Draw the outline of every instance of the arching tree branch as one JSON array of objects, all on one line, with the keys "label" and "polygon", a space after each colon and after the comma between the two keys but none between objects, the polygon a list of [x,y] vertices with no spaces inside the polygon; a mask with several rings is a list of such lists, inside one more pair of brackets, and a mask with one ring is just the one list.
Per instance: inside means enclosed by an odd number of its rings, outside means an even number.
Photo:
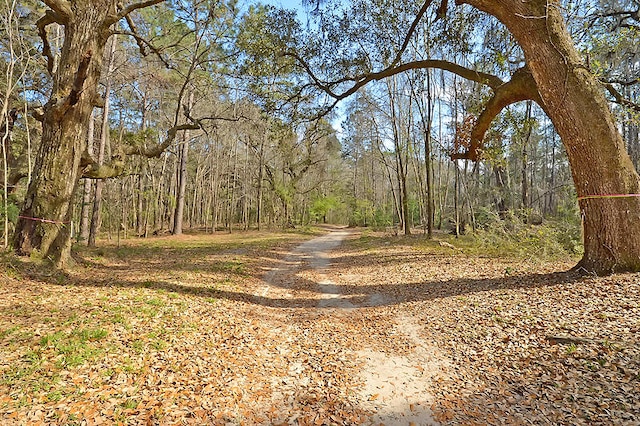
[{"label": "arching tree branch", "polygon": [[[455,63],[443,60],[428,60],[414,61],[391,67],[389,67],[377,72],[365,74],[349,79],[344,79],[333,82],[323,82],[311,72],[311,67],[298,55],[294,53],[287,53],[287,55],[295,58],[314,81],[314,85],[337,101],[342,100],[350,96],[371,82],[376,81],[414,69],[423,69],[432,68],[445,70],[460,76],[471,81],[486,85],[495,90],[500,86],[504,84],[503,80],[496,76],[461,66]],[[353,81],[353,86],[340,93],[336,93],[333,88],[348,81]]]},{"label": "arching tree branch", "polygon": [[118,177],[125,171],[125,164],[124,157],[127,155],[139,155],[150,158],[157,157],[161,155],[174,141],[178,132],[182,130],[191,130],[200,129],[200,124],[182,124],[171,128],[167,132],[167,136],[164,141],[151,147],[126,145],[118,148],[116,153],[107,164],[99,164],[89,153],[84,151],[80,165],[82,178],[97,179],[104,179]]},{"label": "arching tree branch", "polygon": [[44,3],[50,8],[52,12],[56,13],[59,17],[61,21],[55,21],[61,24],[65,24],[70,17],[72,13],[71,4],[66,0],[43,0]]},{"label": "arching tree branch", "polygon": [[506,107],[514,103],[526,100],[530,100],[534,101],[544,109],[545,108],[532,75],[527,66],[517,70],[513,75],[511,80],[496,88],[493,95],[485,105],[482,112],[478,117],[472,129],[471,134],[470,146],[466,152],[460,153],[454,153],[450,156],[453,160],[458,159],[468,159],[476,162],[481,157],[484,136],[496,116]]},{"label": "arching tree branch", "polygon": [[175,126],[171,128],[167,131],[167,135],[164,141],[151,147],[127,145],[121,146],[116,150],[120,152],[114,155],[109,163],[105,164],[99,164],[86,151],[83,155],[80,167],[82,168],[81,177],[92,179],[105,179],[121,176],[125,169],[125,164],[124,157],[130,155],[138,155],[150,158],[159,157],[174,141],[179,131],[188,130],[204,130],[203,125],[203,121],[219,120],[230,121],[238,121],[246,117],[241,116],[235,117],[212,117],[192,118],[185,112],[185,116],[192,122]]},{"label": "arching tree branch", "polygon": [[121,148],[124,154],[129,155],[140,155],[151,158],[160,156],[174,141],[178,131],[185,130],[195,130],[200,129],[200,124],[189,123],[187,124],[183,124],[172,127],[167,131],[167,136],[163,142],[152,147],[136,146],[126,145]]},{"label": "arching tree branch", "polygon": [[[313,83],[305,87],[314,86],[328,95],[335,100],[322,112],[318,114],[314,119],[324,116],[336,106],[338,102],[352,95],[371,82],[380,80],[414,69],[426,69],[430,68],[441,69],[450,72],[468,80],[481,84],[486,85],[495,91],[501,86],[505,84],[503,80],[494,75],[482,72],[461,66],[455,63],[444,60],[428,60],[414,61],[391,67],[389,67],[377,72],[365,74],[355,77],[338,80],[331,82],[324,82],[314,75],[309,65],[300,56],[293,52],[284,54],[292,57],[297,60],[313,81]],[[338,93],[333,88],[348,82],[352,82],[351,86],[342,92]],[[301,95],[303,88],[297,94],[289,99],[290,101]]]},{"label": "arching tree branch", "polygon": [[54,58],[51,49],[46,30],[46,26],[56,23],[62,24],[63,22],[59,15],[53,10],[47,10],[43,16],[36,21],[36,26],[38,29],[38,33],[42,41],[43,45],[43,49],[42,54],[47,60],[47,69],[50,75],[53,73],[54,62]]},{"label": "arching tree branch", "polygon": [[133,11],[151,6],[164,2],[166,0],[147,0],[136,3],[133,3],[127,6],[120,5],[120,10],[115,14],[110,16],[106,19],[104,23],[104,27],[107,28],[121,19],[125,17]]},{"label": "arching tree branch", "polygon": [[123,159],[119,154],[112,157],[110,162],[105,164],[98,164],[86,151],[83,155],[81,165],[82,168],[81,177],[91,179],[106,179],[121,176],[125,169],[125,163]]}]

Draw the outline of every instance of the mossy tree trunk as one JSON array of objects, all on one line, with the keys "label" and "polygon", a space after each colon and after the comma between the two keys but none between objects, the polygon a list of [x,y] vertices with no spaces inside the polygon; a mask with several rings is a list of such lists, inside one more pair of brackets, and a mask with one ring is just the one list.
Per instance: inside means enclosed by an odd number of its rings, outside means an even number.
[{"label": "mossy tree trunk", "polygon": [[82,155],[86,148],[86,127],[97,96],[96,90],[102,67],[102,57],[108,28],[103,28],[102,24],[107,14],[115,9],[100,1],[85,1],[78,1],[74,9],[66,12],[54,11],[56,18],[64,24],[65,36],[59,64],[54,74],[53,89],[49,100],[44,109],[42,139],[32,178],[14,235],[14,246],[19,253],[30,253],[34,248],[57,262],[68,255],[70,247],[71,200],[76,190]]},{"label": "mossy tree trunk", "polygon": [[[61,267],[68,258],[70,253],[70,223],[72,215],[71,203],[80,177],[86,166],[86,130],[93,108],[101,103],[97,89],[103,65],[104,48],[111,33],[111,26],[134,10],[161,2],[163,0],[147,1],[125,5],[115,0],[49,0],[45,2],[49,8],[37,24],[43,43],[43,54],[48,61],[48,68],[53,78],[52,92],[40,118],[42,122],[42,138],[32,177],[14,234],[13,243],[15,250],[20,254],[29,254],[35,249]],[[55,22],[64,28],[64,42],[56,69],[47,36],[47,27]]]}]

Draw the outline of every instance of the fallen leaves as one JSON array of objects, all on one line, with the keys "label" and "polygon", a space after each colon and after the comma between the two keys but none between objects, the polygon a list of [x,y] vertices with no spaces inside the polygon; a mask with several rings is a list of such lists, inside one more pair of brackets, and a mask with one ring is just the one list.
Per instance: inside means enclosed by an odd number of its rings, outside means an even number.
[{"label": "fallen leaves", "polygon": [[[301,236],[251,233],[246,235],[183,237],[175,243],[169,238],[130,242],[127,247],[107,247],[81,253],[81,265],[65,274],[45,272],[30,264],[18,265],[0,278],[0,422],[4,424],[150,424],[343,425],[368,423],[367,399],[381,404],[380,390],[361,396],[363,362],[356,353],[372,349],[389,359],[408,359],[416,373],[427,374],[427,364],[415,355],[421,347],[435,347],[434,362],[440,362],[444,371],[431,378],[432,409],[441,424],[637,424],[640,402],[640,274],[631,274],[600,278],[559,273],[569,265],[473,257],[445,254],[435,243],[433,250],[412,247],[411,241],[356,240],[331,254],[333,264],[326,272],[339,297],[349,301],[354,309],[317,308],[323,296],[318,290],[319,274],[286,258]],[[263,271],[280,271],[268,293],[263,292]]]},{"label": "fallen leaves", "polygon": [[352,250],[345,248],[337,259],[342,273],[363,278],[352,283],[360,293],[392,293],[397,303],[386,308],[391,311],[401,310],[421,319],[423,338],[444,351],[451,362],[446,374],[431,390],[437,394],[433,409],[439,421],[445,424],[638,424],[640,410],[640,332],[640,274],[626,274],[607,277],[585,277],[563,272],[570,265],[462,256],[443,256],[415,248],[400,239],[398,243],[363,253],[356,244]]},{"label": "fallen leaves", "polygon": [[[0,277],[0,338],[4,339],[0,354],[0,423],[61,424],[190,424],[360,424],[363,411],[349,401],[348,391],[354,386],[345,370],[351,365],[340,350],[330,349],[329,332],[321,340],[290,324],[292,314],[250,302],[263,285],[261,271],[302,238],[291,233],[274,239],[273,234],[252,234],[253,245],[242,241],[242,236],[215,238],[207,235],[180,239],[180,249],[171,248],[172,240],[164,240],[168,247],[158,250],[159,239],[146,241],[154,246],[109,247],[86,252],[80,266],[64,274],[52,274],[29,263],[18,266],[21,275]],[[300,364],[299,374],[290,377],[291,366]]]}]

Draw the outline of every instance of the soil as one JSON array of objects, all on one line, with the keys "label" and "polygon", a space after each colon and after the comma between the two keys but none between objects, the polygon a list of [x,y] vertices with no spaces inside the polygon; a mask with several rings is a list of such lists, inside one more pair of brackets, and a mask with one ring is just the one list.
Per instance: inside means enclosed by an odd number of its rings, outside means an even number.
[{"label": "soil", "polygon": [[[372,413],[366,424],[391,426],[410,425],[437,425],[429,408],[433,402],[433,396],[429,390],[434,384],[433,378],[442,374],[442,368],[447,362],[436,349],[426,344],[419,336],[417,319],[409,314],[403,314],[391,319],[396,336],[404,337],[412,343],[413,349],[405,355],[392,355],[371,347],[354,352],[352,355],[360,360],[361,369],[358,373],[364,385],[358,392],[361,406]],[[328,320],[340,321],[341,316],[336,316],[336,309],[346,316],[352,310],[382,306],[388,300],[384,294],[374,293],[361,303],[351,303],[350,296],[341,292],[339,286],[332,281],[331,261],[330,252],[340,246],[343,240],[353,234],[347,230],[337,230],[308,241],[295,248],[285,259],[284,265],[269,272],[265,278],[265,286],[261,293],[262,297],[279,293],[286,298],[295,299],[300,297],[289,284],[296,281],[295,274],[307,268],[314,278],[319,298],[317,305],[318,314]]]}]

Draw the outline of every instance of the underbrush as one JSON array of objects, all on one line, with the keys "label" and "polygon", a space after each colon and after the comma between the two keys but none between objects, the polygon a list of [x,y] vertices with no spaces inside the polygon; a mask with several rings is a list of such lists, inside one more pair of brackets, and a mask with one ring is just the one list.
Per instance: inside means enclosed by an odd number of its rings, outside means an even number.
[{"label": "underbrush", "polygon": [[385,230],[363,229],[360,235],[359,241],[350,243],[355,247],[365,248],[372,245],[410,245],[430,251],[449,253],[453,250],[468,255],[498,257],[507,257],[523,259],[530,258],[552,261],[558,260],[577,259],[583,254],[581,223],[574,215],[568,214],[555,219],[545,219],[539,224],[528,223],[519,216],[513,214],[501,219],[496,213],[488,213],[477,217],[476,230],[468,229],[466,233],[457,237],[448,232],[435,229],[433,240],[425,239],[423,230],[415,230],[412,236],[396,235]]},{"label": "underbrush", "polygon": [[545,220],[542,224],[536,225],[528,224],[516,217],[510,217],[503,220],[495,220],[483,227],[458,238],[458,245],[468,254],[499,256],[514,256],[522,258],[530,257],[550,260],[571,257],[578,257],[583,254],[583,249],[580,223],[563,220]]}]

